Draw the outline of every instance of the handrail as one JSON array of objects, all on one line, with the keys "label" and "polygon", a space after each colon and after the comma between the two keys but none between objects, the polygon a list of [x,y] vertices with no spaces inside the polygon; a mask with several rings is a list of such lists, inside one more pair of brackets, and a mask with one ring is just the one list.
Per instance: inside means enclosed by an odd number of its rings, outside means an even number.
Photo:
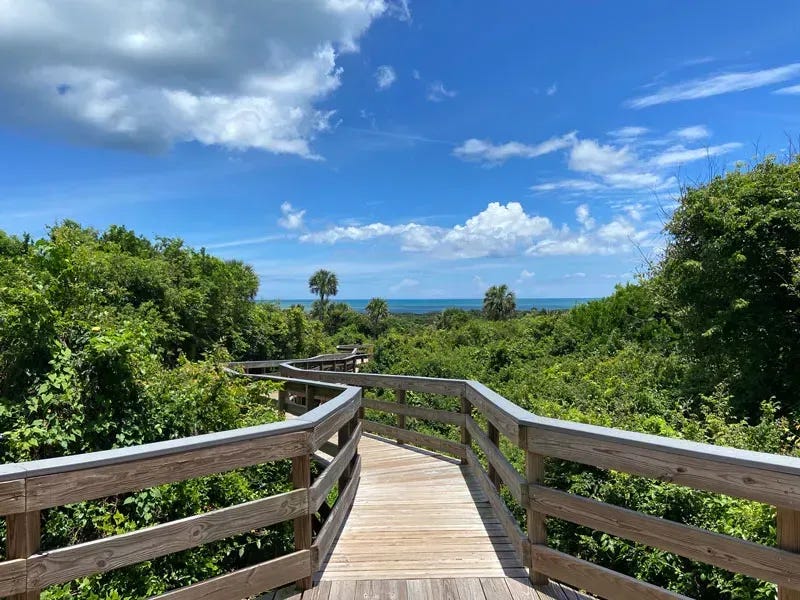
[{"label": "handrail", "polygon": [[[358,444],[361,428],[357,420],[361,404],[361,388],[304,379],[258,376],[284,382],[284,396],[291,389],[305,392],[305,412],[292,420],[112,450],[0,466],[0,514],[7,516],[7,560],[0,562],[0,597],[38,598],[41,588],[123,567],[290,520],[294,522],[295,552],[163,594],[162,598],[193,599],[226,587],[245,597],[296,581],[303,590],[311,586],[311,578],[328,551],[354,498],[360,475]],[[41,510],[54,507],[114,495],[269,462],[292,459],[292,491],[113,536],[40,553]],[[329,437],[338,435],[337,454],[313,482],[310,464],[313,453],[330,446]],[[339,486],[338,499],[330,510],[316,516],[336,482]],[[353,365],[352,354],[334,362],[334,367]],[[227,372],[237,374],[235,363]]]},{"label": "handrail", "polygon": [[[362,419],[363,430],[462,457],[485,491],[499,519],[535,583],[543,583],[549,576],[603,597],[678,599],[682,596],[547,547],[546,517],[555,517],[728,570],[777,584],[779,600],[800,600],[800,458],[749,451],[538,416],[519,407],[477,381],[361,373],[339,373],[302,369],[303,361],[285,361],[280,367],[281,375],[356,386],[396,390],[397,403],[364,398],[363,407],[397,415],[397,427]],[[670,482],[696,489],[721,493],[775,505],[779,547],[770,547],[652,516],[543,486],[546,456]],[[461,444],[404,428],[406,415],[461,426]],[[443,419],[440,410],[405,405],[407,391],[461,398],[461,411]],[[501,434],[526,453],[526,474],[520,475],[498,447]],[[503,484],[527,513],[527,534],[523,533],[498,492]],[[471,417],[474,410],[486,420],[487,432]],[[472,447],[478,445],[488,464],[487,470]]]}]

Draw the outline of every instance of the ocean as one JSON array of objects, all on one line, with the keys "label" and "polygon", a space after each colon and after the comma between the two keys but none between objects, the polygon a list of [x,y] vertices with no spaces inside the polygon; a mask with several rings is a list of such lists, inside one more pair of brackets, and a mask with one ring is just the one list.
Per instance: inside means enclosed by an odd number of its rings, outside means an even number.
[{"label": "ocean", "polygon": [[[390,312],[397,314],[414,314],[437,313],[451,307],[467,310],[481,310],[483,300],[478,298],[455,299],[387,299]],[[589,301],[595,298],[516,298],[517,310],[564,310]],[[334,298],[334,301],[345,303],[358,312],[363,312],[370,299],[342,299]],[[276,300],[283,309],[298,304],[309,309],[314,299],[300,299]],[[262,302],[271,302],[263,298]]]}]

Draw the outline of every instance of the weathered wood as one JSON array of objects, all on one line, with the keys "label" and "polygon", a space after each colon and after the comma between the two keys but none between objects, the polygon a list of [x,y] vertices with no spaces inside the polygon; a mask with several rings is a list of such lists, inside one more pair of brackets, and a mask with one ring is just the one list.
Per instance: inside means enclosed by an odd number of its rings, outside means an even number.
[{"label": "weathered wood", "polygon": [[25,598],[27,586],[27,568],[25,559],[21,559],[7,560],[0,563],[0,597],[11,596],[15,598]]},{"label": "weathered wood", "polygon": [[[487,438],[490,444],[496,449],[499,447],[499,430],[489,421],[487,421]],[[488,477],[499,491],[502,481],[493,463],[489,460],[488,469]]]},{"label": "weathered wood", "polygon": [[232,598],[249,597],[288,584],[311,574],[310,550],[303,550],[245,568],[154,597],[151,600],[228,600]]},{"label": "weathered wood", "polygon": [[14,479],[6,481],[0,481],[0,515],[20,514],[26,512],[25,491],[25,479]]},{"label": "weathered wood", "polygon": [[[40,596],[40,590],[43,586],[31,581],[29,575],[30,561],[29,557],[33,556],[38,550],[41,542],[41,513],[37,510],[6,516],[7,538],[7,549],[6,554],[8,559],[29,559],[25,564],[26,580],[23,591],[19,590],[11,596],[11,600],[38,600]],[[20,566],[10,568],[16,571]],[[18,583],[13,586],[19,588]]]},{"label": "weathered wood", "polygon": [[[468,417],[466,421],[467,430],[472,440],[476,442],[486,456],[489,464],[489,476],[494,486],[498,489],[501,481],[506,485],[516,501],[524,507],[527,503],[527,486],[525,480],[487,435],[472,418]],[[493,472],[496,479],[491,479]]]},{"label": "weathered wood", "polygon": [[[466,419],[472,417],[472,404],[464,397],[462,397],[460,403],[460,412],[464,417],[464,421],[461,425],[461,443],[467,448],[471,448],[472,441],[466,423]],[[467,465],[466,456],[461,459],[461,464]]]},{"label": "weathered wood", "polygon": [[[305,496],[305,505],[306,509],[303,514],[297,516],[294,520],[294,539],[296,551],[310,550],[312,541],[312,528],[310,511],[308,509],[308,489],[310,485],[310,454],[292,457],[292,482],[296,492],[298,491]],[[296,580],[298,588],[302,590],[308,589],[312,586],[311,573]]]},{"label": "weathered wood", "polygon": [[351,466],[351,462],[357,450],[362,429],[362,425],[359,423],[350,438],[341,450],[330,464],[310,487],[309,492],[309,501],[311,512],[316,512],[324,501],[332,488],[335,481]]},{"label": "weathered wood", "polygon": [[[460,426],[464,424],[464,417],[461,413],[457,413],[449,411],[409,405],[399,402],[391,402],[381,401],[365,397],[362,401],[364,407],[398,415],[398,428],[405,428],[405,417],[408,416],[420,419],[438,422]],[[402,395],[405,399],[405,390],[397,390],[398,398]]]},{"label": "weathered wood", "polygon": [[601,597],[617,600],[640,600],[644,598],[651,600],[692,600],[687,597],[644,582],[544,546],[531,545],[531,554],[536,570],[558,580]]},{"label": "weathered wood", "polygon": [[477,456],[471,449],[467,448],[466,455],[468,464],[483,491],[487,497],[504,531],[514,548],[520,561],[525,565],[530,563],[529,546],[524,534],[520,529],[515,518],[509,510],[483,468]]},{"label": "weathered wood", "polygon": [[312,561],[312,569],[316,570],[323,561],[327,558],[334,541],[340,532],[345,519],[353,503],[359,485],[361,468],[361,457],[356,457],[351,478],[344,490],[341,490],[333,509],[313,544]]},{"label": "weathered wood", "polygon": [[267,462],[272,460],[283,459],[309,452],[308,433],[303,430],[179,453],[82,470],[34,477],[27,480],[27,505],[29,509],[42,509],[136,490]]},{"label": "weathered wood", "polygon": [[[353,420],[351,417],[339,430],[337,436],[337,444],[339,448],[344,448],[349,442],[353,440]],[[353,456],[350,456],[347,462],[339,472],[337,485],[339,489],[343,489],[346,485],[349,479],[350,467],[349,463]]]},{"label": "weathered wood", "polygon": [[[538,510],[530,501],[530,492],[528,493],[528,500],[524,505],[526,509],[527,536],[529,543],[539,545],[547,545],[547,539],[546,518],[544,513]],[[526,451],[526,480],[532,486],[544,483],[545,461],[543,456]],[[546,575],[536,570],[533,564],[528,564],[530,581],[535,584],[546,584],[548,579]]]},{"label": "weathered wood", "polygon": [[800,555],[656,517],[598,501],[537,485],[530,485],[530,505],[543,513],[617,536],[741,574],[790,587],[800,588]]},{"label": "weathered wood", "polygon": [[797,567],[800,554],[800,511],[778,508],[777,513],[777,540],[778,546],[791,555],[793,559],[785,561],[790,564],[784,564],[783,568],[793,574],[792,581],[778,587],[778,600],[800,600],[800,566]]},{"label": "weathered wood", "polygon": [[[396,410],[404,408],[406,401],[406,390],[400,389],[395,390],[396,398],[396,406],[392,407],[388,406],[384,406],[381,410],[392,412],[391,408],[394,408],[397,416],[397,427],[400,429],[406,429],[406,413]],[[374,404],[370,408],[377,408]],[[398,443],[402,443],[402,440],[397,440]],[[383,404],[388,405],[391,403],[382,403]]]},{"label": "weathered wood", "polygon": [[[590,465],[653,478],[697,489],[721,493],[800,510],[800,459],[792,459],[798,463],[798,473],[779,471],[780,464],[789,462],[787,457],[763,454],[774,459],[774,465],[766,461],[758,466],[751,466],[755,453],[741,451],[661,437],[550,419],[539,419],[548,423],[546,427],[527,425],[528,448],[536,453]],[[735,459],[738,453],[744,458],[740,461]]]},{"label": "weathered wood", "polygon": [[459,443],[409,430],[402,430],[395,427],[371,421],[365,420],[363,423],[365,432],[373,433],[391,439],[398,439],[404,442],[430,449],[436,451],[449,453],[457,457],[464,457],[464,447]]},{"label": "weathered wood", "polygon": [[201,514],[140,530],[67,547],[35,555],[28,560],[28,587],[40,588],[107,571],[199,546],[204,544],[308,514],[307,490],[296,490],[291,492]]},{"label": "weathered wood", "polygon": [[465,391],[466,397],[478,411],[514,444],[525,449],[525,437],[521,432],[521,427],[534,416],[477,381],[467,381]]}]

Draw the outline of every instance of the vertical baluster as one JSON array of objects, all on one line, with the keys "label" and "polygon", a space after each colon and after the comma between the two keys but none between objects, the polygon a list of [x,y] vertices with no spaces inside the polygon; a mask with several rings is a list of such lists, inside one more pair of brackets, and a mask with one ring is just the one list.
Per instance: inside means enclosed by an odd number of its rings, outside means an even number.
[{"label": "vertical baluster", "polygon": [[[777,510],[777,542],[779,547],[790,552],[800,552],[800,511],[779,507]],[[800,591],[780,586],[778,588],[778,600],[800,600]]]},{"label": "vertical baluster", "polygon": [[[528,539],[531,544],[536,544],[547,545],[546,518],[544,514],[533,510],[530,505],[526,506],[527,516],[527,527]],[[526,479],[528,483],[535,483],[542,484],[544,479],[545,467],[544,456],[527,451],[526,456]],[[546,575],[535,571],[535,565],[530,564],[530,580],[535,585],[545,584],[549,582]]]},{"label": "vertical baluster", "polygon": [[[24,513],[14,514],[6,516],[7,534],[7,559],[13,559],[27,558],[38,552],[41,536],[41,516],[40,511],[31,511]],[[40,589],[28,589],[26,593],[9,596],[10,600],[40,600]]]},{"label": "vertical baluster", "polygon": [[[406,390],[400,389],[395,390],[396,397],[396,401],[398,404],[405,405],[406,403]],[[406,415],[400,414],[396,414],[397,423],[397,427],[401,429],[406,429]],[[397,442],[402,444],[402,440],[398,439]]]},{"label": "vertical baluster", "polygon": [[[499,430],[487,419],[488,430],[487,431],[490,442],[497,447],[499,446]],[[493,465],[489,462],[488,471],[489,477],[496,489],[499,490],[502,482],[500,477]]]},{"label": "vertical baluster", "polygon": [[[466,424],[461,426],[461,443],[468,448],[471,447],[472,442],[470,433],[467,429]],[[472,405],[466,397],[461,397],[461,407],[460,412],[466,416],[464,417],[471,417],[472,411]],[[467,464],[466,458],[461,458],[461,464]]]},{"label": "vertical baluster", "polygon": [[[312,542],[312,529],[311,514],[308,513],[294,519],[294,538],[296,551],[310,549]],[[292,458],[292,478],[294,489],[310,488],[310,455],[302,455]],[[312,579],[310,575],[297,581],[296,584],[299,589],[304,590],[309,589],[312,584]]]}]

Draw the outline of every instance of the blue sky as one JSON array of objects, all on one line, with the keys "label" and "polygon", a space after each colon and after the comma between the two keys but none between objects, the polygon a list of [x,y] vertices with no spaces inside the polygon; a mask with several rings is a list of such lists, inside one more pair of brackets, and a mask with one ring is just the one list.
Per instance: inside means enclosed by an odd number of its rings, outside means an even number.
[{"label": "blue sky", "polygon": [[261,278],[261,298],[306,298],[308,277],[316,268],[332,268],[340,278],[340,297],[479,297],[490,284],[507,283],[522,297],[599,296],[641,273],[663,248],[662,228],[680,187],[770,153],[784,157],[800,130],[800,3],[777,0],[753,17],[753,3],[597,2],[564,1],[557,3],[347,0],[115,3],[96,0],[53,1],[11,0],[0,5],[0,229],[44,235],[47,226],[67,217],[101,229],[116,222],[147,236],[179,237],[218,256],[251,262]]}]

